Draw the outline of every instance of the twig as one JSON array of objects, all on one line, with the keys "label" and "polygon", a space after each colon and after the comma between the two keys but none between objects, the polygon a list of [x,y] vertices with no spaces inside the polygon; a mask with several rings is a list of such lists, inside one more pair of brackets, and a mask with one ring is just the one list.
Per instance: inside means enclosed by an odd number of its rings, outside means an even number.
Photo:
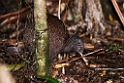
[{"label": "twig", "polygon": [[[5,25],[9,23],[11,23],[15,21],[18,19],[18,15],[20,15],[20,19],[24,18],[30,11],[29,9],[32,8],[33,6],[28,6],[27,8],[24,8],[15,12],[13,12],[8,14],[5,14],[5,15],[0,16],[0,20],[2,20],[2,19],[6,19],[2,21],[2,22],[0,23],[0,27],[4,26]],[[28,9],[29,11],[27,11]]]},{"label": "twig", "polygon": [[[9,23],[11,23],[17,21],[18,17],[18,15],[14,15],[16,16],[9,16],[11,17],[6,16],[9,18],[7,18],[0,23],[0,27],[1,27]],[[30,11],[29,11],[25,13],[23,13],[20,15],[20,19],[24,18]]]},{"label": "twig", "polygon": [[61,0],[59,0],[59,4],[58,13],[58,17],[60,20],[60,16],[61,6]]},{"label": "twig", "polygon": [[[96,50],[92,52],[85,54],[82,56],[86,57],[93,54],[97,53],[101,51],[106,51],[103,49],[99,49],[97,50]],[[82,57],[79,57],[75,58],[69,61],[69,63],[70,63],[77,60],[81,58]]]},{"label": "twig", "polygon": [[124,38],[120,38],[107,36],[102,36],[102,38],[109,40],[117,41],[120,42],[124,42]]},{"label": "twig", "polygon": [[121,21],[124,27],[124,17],[121,12],[117,4],[116,0],[111,0],[114,7]]},{"label": "twig", "polygon": [[120,38],[116,38],[108,37],[106,38],[112,40],[117,41],[124,42],[124,39]]},{"label": "twig", "polygon": [[101,70],[107,70],[116,71],[120,70],[124,71],[124,68],[95,68],[95,71],[98,70],[96,71]]},{"label": "twig", "polygon": [[22,13],[29,9],[33,7],[34,6],[29,6],[27,7],[22,9],[15,12],[14,12],[0,16],[0,20],[13,16],[18,15],[20,13]]},{"label": "twig", "polygon": [[[54,62],[53,66],[55,67],[53,68],[58,68],[59,67],[59,68],[65,66],[66,64],[66,66],[70,64],[70,63],[75,61],[79,59],[82,59],[81,55],[80,57],[78,57],[74,58],[69,61],[67,60],[63,60],[55,62]],[[94,51],[83,55],[85,57],[95,53],[97,53],[101,51],[106,51],[103,49],[99,49]],[[58,65],[59,65],[60,66],[58,66]],[[57,66],[57,67],[56,67],[56,66]]]}]

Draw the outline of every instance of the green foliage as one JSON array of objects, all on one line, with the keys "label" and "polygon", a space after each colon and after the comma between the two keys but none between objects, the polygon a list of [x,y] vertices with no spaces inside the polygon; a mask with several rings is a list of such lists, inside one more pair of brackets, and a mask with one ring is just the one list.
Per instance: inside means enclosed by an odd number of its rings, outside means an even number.
[{"label": "green foliage", "polygon": [[38,76],[39,79],[44,80],[45,80],[46,83],[61,83],[57,80],[59,79],[48,77],[50,76]]},{"label": "green foliage", "polygon": [[114,50],[123,49],[123,46],[117,45],[112,45],[108,48],[111,50]]},{"label": "green foliage", "polygon": [[13,64],[7,64],[7,68],[12,71],[16,71],[23,67],[24,65],[24,63],[20,64],[15,64],[17,65]]}]

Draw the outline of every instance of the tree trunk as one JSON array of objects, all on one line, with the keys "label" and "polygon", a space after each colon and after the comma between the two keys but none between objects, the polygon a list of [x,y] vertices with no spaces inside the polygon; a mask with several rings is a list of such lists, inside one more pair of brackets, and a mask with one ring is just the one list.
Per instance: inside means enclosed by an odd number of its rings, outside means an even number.
[{"label": "tree trunk", "polygon": [[99,33],[100,34],[104,34],[103,33],[105,29],[104,24],[104,18],[101,5],[99,0],[86,0],[86,9],[87,7],[86,12],[85,20],[87,24],[87,30],[90,34],[92,38],[93,35],[93,37],[97,37]]},{"label": "tree trunk", "polygon": [[47,28],[46,17],[46,5],[45,0],[35,0],[34,2],[35,6],[34,10],[35,24],[35,28],[37,33],[36,40],[36,54],[38,62],[38,68],[37,75],[44,75],[49,74],[49,70],[48,57],[48,38],[47,31],[46,31],[41,34],[41,32]]}]

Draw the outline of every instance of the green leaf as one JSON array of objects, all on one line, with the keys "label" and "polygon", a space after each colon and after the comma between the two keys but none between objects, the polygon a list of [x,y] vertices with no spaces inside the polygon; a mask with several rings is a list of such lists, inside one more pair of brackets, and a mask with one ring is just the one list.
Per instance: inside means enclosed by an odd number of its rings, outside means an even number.
[{"label": "green leaf", "polygon": [[17,70],[24,66],[23,62],[22,64],[7,64],[7,68],[10,70],[16,71]]},{"label": "green leaf", "polygon": [[58,79],[47,76],[38,76],[39,79],[41,79],[45,80],[46,83],[60,83],[58,80]]}]

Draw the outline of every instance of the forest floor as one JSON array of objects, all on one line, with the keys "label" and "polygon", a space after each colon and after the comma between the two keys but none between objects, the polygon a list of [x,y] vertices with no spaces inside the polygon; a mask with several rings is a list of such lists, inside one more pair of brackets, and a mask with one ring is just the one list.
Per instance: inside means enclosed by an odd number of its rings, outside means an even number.
[{"label": "forest floor", "polygon": [[[86,59],[88,60],[88,65],[86,65],[82,59],[79,54],[74,53],[70,53],[69,55],[70,56],[65,59],[59,64],[54,64],[54,66],[59,65],[61,66],[62,67],[54,68],[52,70],[52,77],[53,77],[57,78],[60,82],[65,83],[124,83],[124,35],[123,37],[124,32],[122,28],[124,27],[120,25],[119,26],[121,27],[117,28],[115,27],[109,30],[108,32],[112,34],[115,34],[110,36],[100,35],[100,39],[103,42],[97,43],[95,38],[91,40],[90,39],[90,35],[83,36],[82,39],[84,43],[84,55],[86,55]],[[9,66],[12,71],[13,76],[15,77],[18,83],[25,83],[23,75],[28,75],[23,72],[24,71],[23,66],[24,66],[23,62],[26,61],[23,59],[27,56],[18,56],[18,52],[20,53],[19,55],[23,54],[24,50],[23,38],[22,37],[24,29],[21,28],[25,26],[24,21],[25,20],[21,19],[19,24],[19,33],[18,37],[20,37],[17,43],[17,38],[17,33],[14,32],[18,29],[16,28],[18,25],[17,26],[16,22],[11,22],[2,26],[2,28],[0,24],[0,62],[3,63],[9,64]],[[1,9],[3,4],[1,2],[0,5],[0,14],[1,16],[8,13],[13,12],[14,12],[14,9],[17,10],[17,3],[13,3],[12,1],[8,0],[8,3],[6,3],[11,5],[6,6],[4,5],[5,8],[2,9]],[[85,30],[81,30],[84,28],[80,28],[79,31],[79,33],[80,35],[87,32],[85,28]],[[121,22],[117,20],[114,21],[112,21],[110,22],[116,26],[115,21]],[[45,81],[39,80],[38,83],[45,83]],[[0,19],[0,23],[2,23],[4,19]],[[71,26],[75,26],[73,23]],[[88,55],[87,56],[88,53],[93,53]],[[66,25],[71,25],[67,23]],[[113,13],[109,15],[113,15]],[[4,2],[6,1],[1,0]],[[6,7],[7,7],[9,8],[6,9]],[[106,12],[107,10],[103,11]],[[25,14],[21,14],[24,15],[25,17]],[[107,18],[108,16],[104,17]],[[114,18],[115,14],[113,17]],[[18,42],[18,47],[17,45]],[[63,66],[60,65],[65,65]],[[30,69],[29,72],[30,74]],[[96,51],[97,49],[97,53]]]}]

